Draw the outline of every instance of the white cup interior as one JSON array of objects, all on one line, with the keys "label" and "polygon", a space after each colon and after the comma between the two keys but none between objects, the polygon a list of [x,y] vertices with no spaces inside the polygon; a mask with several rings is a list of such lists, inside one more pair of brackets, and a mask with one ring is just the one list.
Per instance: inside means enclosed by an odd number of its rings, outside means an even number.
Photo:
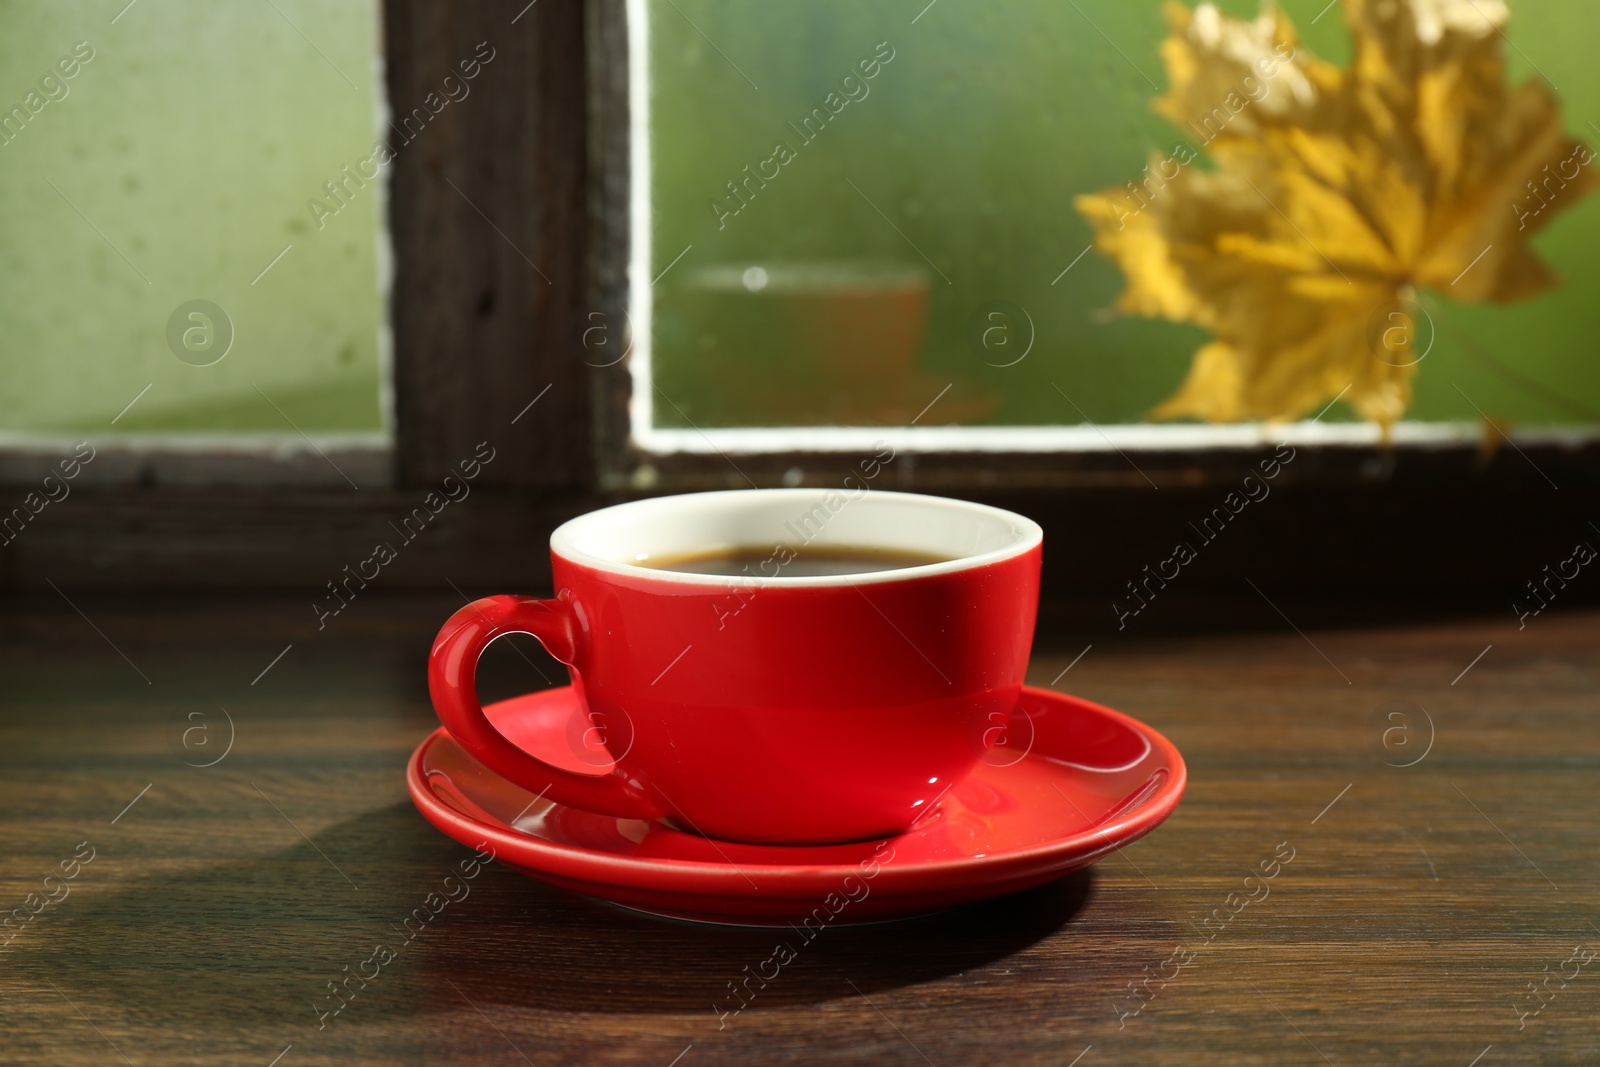
[{"label": "white cup interior", "polygon": [[998,508],[946,498],[872,490],[773,489],[698,493],[647,499],[606,508],[566,522],[552,533],[551,546],[554,553],[585,566],[695,584],[727,585],[729,577],[649,568],[647,561],[735,549],[845,547],[917,553],[940,558],[944,562],[843,576],[760,576],[738,581],[799,586],[902,580],[977,566],[1024,553],[1042,541],[1042,529],[1032,520]]}]

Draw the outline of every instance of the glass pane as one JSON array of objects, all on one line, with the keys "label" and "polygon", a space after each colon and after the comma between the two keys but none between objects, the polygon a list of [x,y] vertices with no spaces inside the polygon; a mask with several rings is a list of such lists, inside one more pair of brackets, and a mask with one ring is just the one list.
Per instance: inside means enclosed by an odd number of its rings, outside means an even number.
[{"label": "glass pane", "polygon": [[0,429],[54,434],[381,431],[379,238],[381,199],[378,181],[346,177],[373,153],[376,32],[373,4],[289,0],[244,4],[174,0],[86,5],[17,0],[0,11],[0,290]]},{"label": "glass pane", "polygon": [[[1091,243],[1092,230],[1074,199],[1140,179],[1143,166],[1191,148],[1196,174],[1214,170],[1203,135],[1156,114],[1151,105],[1170,81],[1160,48],[1170,29],[1158,0],[1000,0],[990,3],[837,0],[761,5],[721,0],[640,0],[649,64],[649,353],[655,427],[906,423],[939,395],[923,423],[1006,426],[1138,423],[1176,391],[1211,332],[1191,323],[1113,313],[1126,282],[1121,268]],[[1532,297],[1505,303],[1458,299],[1465,288],[1423,278],[1408,334],[1389,334],[1378,302],[1354,330],[1421,356],[1407,420],[1477,422],[1486,414],[1521,426],[1600,421],[1600,365],[1589,354],[1599,327],[1600,199],[1575,186],[1528,244],[1560,281]],[[1584,117],[1600,114],[1600,70],[1587,51],[1600,32],[1600,8],[1570,0],[1513,0],[1506,47],[1491,27],[1466,24],[1499,5],[1415,3],[1422,35],[1428,11],[1504,50],[1510,82],[1554,80],[1566,144],[1591,133]],[[1345,69],[1353,52],[1343,6],[1320,0],[1283,0],[1305,53]],[[1519,181],[1497,188],[1481,210],[1499,220],[1544,202]],[[1223,13],[1254,19],[1255,0],[1235,0]],[[1344,402],[1328,411],[1328,421],[1358,417]],[[1263,300],[1264,330],[1283,309]]]}]

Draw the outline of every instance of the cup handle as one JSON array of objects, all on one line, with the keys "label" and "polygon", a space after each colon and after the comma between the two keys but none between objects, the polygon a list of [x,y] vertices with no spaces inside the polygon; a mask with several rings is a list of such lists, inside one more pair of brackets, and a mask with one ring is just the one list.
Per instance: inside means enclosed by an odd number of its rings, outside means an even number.
[{"label": "cup handle", "polygon": [[475,674],[481,654],[491,641],[507,633],[526,633],[537,639],[553,657],[570,666],[577,657],[578,621],[571,607],[562,600],[499,595],[478,600],[457,611],[440,631],[432,649],[429,666],[429,688],[436,713],[454,739],[491,770],[527,790],[583,810],[622,817],[652,820],[665,813],[619,767],[606,775],[586,775],[558,768],[538,759],[508,740],[487,720],[476,693]]}]

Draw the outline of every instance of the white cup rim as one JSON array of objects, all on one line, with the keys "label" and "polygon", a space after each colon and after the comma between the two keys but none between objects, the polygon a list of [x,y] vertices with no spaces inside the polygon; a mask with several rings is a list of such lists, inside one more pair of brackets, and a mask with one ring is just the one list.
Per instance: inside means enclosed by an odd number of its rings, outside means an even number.
[{"label": "white cup rim", "polygon": [[[837,587],[907,581],[981,568],[1029,553],[1042,543],[1043,531],[1034,520],[996,507],[953,498],[870,489],[793,488],[714,491],[647,498],[599,509],[563,523],[550,534],[551,554],[584,568],[653,582],[726,589],[732,582],[742,587],[793,588]],[[952,557],[938,562],[890,570],[818,576],[785,576],[781,573],[734,576],[674,571],[641,564],[652,554],[666,555],[781,542],[780,534],[810,533],[803,541],[889,549],[923,550]],[[741,540],[735,530],[762,531]],[[786,514],[794,517],[774,527]]]}]

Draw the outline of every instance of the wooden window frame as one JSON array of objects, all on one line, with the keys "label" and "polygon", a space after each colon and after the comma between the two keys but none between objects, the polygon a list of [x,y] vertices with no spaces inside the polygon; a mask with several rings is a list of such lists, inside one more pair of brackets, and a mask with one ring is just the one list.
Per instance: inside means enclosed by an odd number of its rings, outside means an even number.
[{"label": "wooden window frame", "polygon": [[[257,589],[313,593],[370,553],[404,515],[487,440],[497,456],[474,481],[469,504],[451,507],[384,572],[387,589],[537,590],[548,587],[547,535],[556,523],[599,505],[651,492],[840,482],[861,457],[844,451],[652,455],[629,444],[627,367],[585,347],[586,330],[627,321],[628,175],[627,27],[623,0],[498,0],[464,5],[430,0],[383,0],[386,91],[394,111],[421,100],[457,61],[486,40],[498,52],[462,105],[448,109],[396,157],[390,177],[395,424],[393,448],[355,449],[349,458],[382,484],[353,491],[304,450],[273,458],[198,456],[117,460],[134,473],[120,485],[84,485],[0,550],[0,587],[12,592],[57,589]],[[1373,604],[1422,605],[1429,611],[1508,598],[1584,528],[1600,482],[1600,447],[1591,438],[1519,445],[1303,446],[1264,502],[1171,595],[1173,624],[1211,623],[1243,602],[1266,612],[1238,575],[1258,577],[1300,621],[1343,617],[1334,600],[1369,620]],[[1046,591],[1103,621],[1107,602],[1272,451],[1272,447],[1121,452],[902,452],[881,487],[956,493],[1030,513],[1047,527]],[[0,453],[0,490],[20,498],[48,449]]]}]

